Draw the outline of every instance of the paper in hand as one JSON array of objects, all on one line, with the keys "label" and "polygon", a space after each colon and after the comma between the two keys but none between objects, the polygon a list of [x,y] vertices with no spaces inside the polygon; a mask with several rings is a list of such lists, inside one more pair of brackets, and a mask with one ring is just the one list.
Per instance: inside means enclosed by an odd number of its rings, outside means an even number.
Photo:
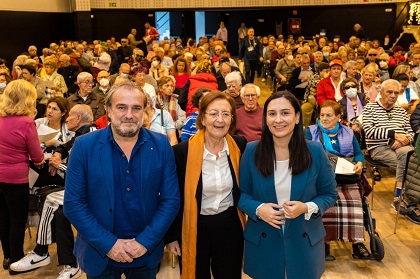
[{"label": "paper in hand", "polygon": [[42,143],[54,138],[59,132],[58,130],[55,130],[41,123],[37,129],[39,141]]},{"label": "paper in hand", "polygon": [[343,158],[340,158],[340,156],[337,160],[335,171],[336,174],[340,174],[347,175],[355,174],[354,167],[353,163],[350,162]]}]

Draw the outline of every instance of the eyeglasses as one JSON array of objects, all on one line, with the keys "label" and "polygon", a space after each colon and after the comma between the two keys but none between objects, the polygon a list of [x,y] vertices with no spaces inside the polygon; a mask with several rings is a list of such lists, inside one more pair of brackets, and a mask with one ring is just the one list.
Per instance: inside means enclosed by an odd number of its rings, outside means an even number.
[{"label": "eyeglasses", "polygon": [[368,56],[377,56],[377,54],[368,54]]},{"label": "eyeglasses", "polygon": [[388,62],[388,60],[384,59],[379,60],[383,62]]},{"label": "eyeglasses", "polygon": [[357,88],[357,85],[350,85],[343,87],[347,90],[351,88]]},{"label": "eyeglasses", "polygon": [[232,117],[232,114],[230,112],[226,112],[226,111],[220,113],[217,111],[209,111],[211,112],[206,112],[207,115],[211,118],[216,119],[221,115],[224,120],[226,120]]},{"label": "eyeglasses", "polygon": [[227,88],[231,88],[236,89],[237,87],[237,85],[227,85]]},{"label": "eyeglasses", "polygon": [[93,85],[93,81],[92,81],[86,80],[88,81],[83,81],[79,83],[83,83],[87,85]]},{"label": "eyeglasses", "polygon": [[244,98],[248,99],[252,99],[256,97],[258,95],[256,94],[247,94],[243,96]]},{"label": "eyeglasses", "polygon": [[105,77],[105,79],[109,77],[107,76],[98,76],[99,79],[104,79]]}]

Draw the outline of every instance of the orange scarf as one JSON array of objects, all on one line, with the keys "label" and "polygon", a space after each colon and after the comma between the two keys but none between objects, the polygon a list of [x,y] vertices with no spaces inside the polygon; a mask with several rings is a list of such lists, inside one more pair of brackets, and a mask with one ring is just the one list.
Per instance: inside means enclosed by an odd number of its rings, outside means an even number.
[{"label": "orange scarf", "polygon": [[[204,147],[204,130],[199,130],[194,136],[189,139],[188,148],[189,152],[187,158],[186,173],[184,191],[184,207],[182,229],[182,272],[181,279],[195,279],[196,271],[196,254],[197,232],[197,224],[198,212],[196,196],[197,187],[202,170],[202,166]],[[227,133],[226,138],[229,150],[229,154],[234,170],[236,179],[239,184],[239,173],[240,151],[233,138]],[[238,213],[243,229],[245,224],[245,216],[238,208]]]}]

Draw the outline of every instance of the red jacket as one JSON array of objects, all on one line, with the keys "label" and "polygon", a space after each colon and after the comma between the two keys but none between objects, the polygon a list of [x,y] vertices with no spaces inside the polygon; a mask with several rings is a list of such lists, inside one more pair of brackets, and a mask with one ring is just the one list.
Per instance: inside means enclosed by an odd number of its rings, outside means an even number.
[{"label": "red jacket", "polygon": [[[318,84],[316,92],[316,99],[318,104],[321,105],[324,101],[328,100],[337,101],[335,98],[335,89],[330,76],[328,76],[320,81]],[[344,96],[343,92],[340,91],[342,97]]]},{"label": "red jacket", "polygon": [[204,87],[208,88],[211,90],[216,90],[218,89],[218,85],[216,79],[214,75],[210,73],[199,73],[194,75],[189,78],[190,85],[189,85],[186,109],[186,114],[187,116],[192,113],[198,110],[198,109],[194,107],[191,100],[197,89]]}]

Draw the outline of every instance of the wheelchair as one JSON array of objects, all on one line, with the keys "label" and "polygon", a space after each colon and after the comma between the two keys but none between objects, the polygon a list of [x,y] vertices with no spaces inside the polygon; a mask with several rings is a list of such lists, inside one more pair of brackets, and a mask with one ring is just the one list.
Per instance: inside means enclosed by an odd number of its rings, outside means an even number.
[{"label": "wheelchair", "polygon": [[[352,257],[356,259],[381,261],[384,257],[385,253],[384,245],[376,229],[376,221],[373,217],[368,203],[367,198],[372,188],[363,187],[364,183],[363,179],[367,179],[357,175],[344,175],[336,174],[336,180],[338,185],[357,185],[360,190],[361,199],[363,214],[363,228],[367,231],[370,241],[370,247],[368,248],[369,256],[365,257],[359,257],[352,253]],[[337,208],[337,203],[333,206]],[[345,241],[342,239],[335,239],[340,240]],[[328,213],[328,210],[324,215]]]}]

